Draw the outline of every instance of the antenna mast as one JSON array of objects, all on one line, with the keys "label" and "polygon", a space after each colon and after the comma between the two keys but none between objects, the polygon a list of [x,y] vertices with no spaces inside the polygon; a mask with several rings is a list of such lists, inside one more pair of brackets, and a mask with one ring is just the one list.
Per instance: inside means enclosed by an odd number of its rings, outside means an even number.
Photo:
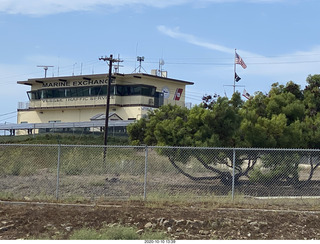
[{"label": "antenna mast", "polygon": [[120,60],[120,54],[118,54],[118,59],[114,61],[118,64],[115,64],[114,67],[114,73],[119,73],[120,71],[120,67],[123,67],[123,65],[120,65],[120,62],[122,62],[122,60]]},{"label": "antenna mast", "polygon": [[137,72],[141,73],[141,68],[147,73],[145,69],[143,68],[141,64],[144,60],[144,56],[140,57],[141,56],[137,56],[137,61],[139,62],[139,66],[133,71],[133,73],[136,72],[136,71],[139,67],[139,71]]},{"label": "antenna mast", "polygon": [[47,76],[47,71],[49,67],[53,67],[55,66],[43,65],[37,65],[37,67],[41,67],[44,68],[45,74],[45,79]]},{"label": "antenna mast", "polygon": [[159,76],[163,77],[161,76],[163,76],[162,71],[163,71],[162,68],[165,63],[163,59],[160,59],[159,62],[159,71],[158,69],[159,73]]}]

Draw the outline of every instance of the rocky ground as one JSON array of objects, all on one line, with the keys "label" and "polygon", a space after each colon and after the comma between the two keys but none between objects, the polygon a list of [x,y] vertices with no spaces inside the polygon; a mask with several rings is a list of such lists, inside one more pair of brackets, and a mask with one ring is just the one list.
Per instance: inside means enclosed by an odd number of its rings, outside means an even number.
[{"label": "rocky ground", "polygon": [[137,227],[139,234],[148,229],[166,232],[170,238],[178,240],[190,240],[199,239],[203,240],[214,239],[222,240],[229,239],[253,239],[257,240],[288,239],[301,240],[320,239],[320,211],[279,209],[275,210],[271,207],[257,209],[232,206],[227,207],[217,206],[211,203],[191,203],[187,204],[175,203],[155,203],[136,201],[127,201],[123,202],[105,202],[97,205],[36,204],[32,203],[24,204],[9,204],[5,202],[0,202],[0,240],[39,238],[44,235],[49,239],[54,237],[63,239],[67,239],[74,230],[86,227],[99,229],[108,224],[119,223],[123,225]]}]

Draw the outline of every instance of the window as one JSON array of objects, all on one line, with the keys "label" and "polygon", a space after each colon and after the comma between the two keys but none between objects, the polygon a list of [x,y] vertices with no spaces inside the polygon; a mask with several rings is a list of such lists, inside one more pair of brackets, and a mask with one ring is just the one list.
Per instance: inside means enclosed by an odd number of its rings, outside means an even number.
[{"label": "window", "polygon": [[139,86],[137,87],[132,87],[132,95],[141,95],[141,87]]},{"label": "window", "polygon": [[[27,92],[29,100],[35,100],[53,98],[81,97],[88,96],[103,96],[107,95],[107,85],[102,86],[80,87],[63,88],[51,89],[43,89],[35,91],[31,91]],[[144,85],[111,85],[110,90],[110,95],[125,96],[140,96],[157,97],[159,96],[156,91],[156,87],[152,86]]]},{"label": "window", "polygon": [[43,93],[43,98],[53,98],[53,89],[51,90],[44,90]]},{"label": "window", "polygon": [[97,86],[99,87],[91,87],[90,90],[90,95],[93,96],[97,96],[102,95],[103,91],[102,86]]},{"label": "window", "polygon": [[115,86],[116,91],[116,95],[118,95],[123,96],[124,92],[124,86]]},{"label": "window", "polygon": [[156,88],[154,87],[142,87],[141,94],[141,95],[154,97],[156,92]]}]

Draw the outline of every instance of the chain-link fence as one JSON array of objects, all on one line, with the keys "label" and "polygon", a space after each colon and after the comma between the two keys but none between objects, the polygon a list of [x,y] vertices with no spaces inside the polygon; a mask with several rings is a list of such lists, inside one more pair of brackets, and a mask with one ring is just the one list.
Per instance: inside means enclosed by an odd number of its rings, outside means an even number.
[{"label": "chain-link fence", "polygon": [[216,196],[229,196],[233,198],[235,194],[256,197],[277,197],[320,196],[320,171],[318,167],[320,163],[320,150],[278,149],[217,148],[152,147],[142,146],[137,147],[127,146],[87,146],[65,145],[41,145],[1,144],[0,149],[0,198],[29,199],[37,199],[41,200],[50,199],[90,199],[95,200],[100,198],[109,199],[163,199],[168,200],[173,198],[186,199],[199,199],[212,198]]}]

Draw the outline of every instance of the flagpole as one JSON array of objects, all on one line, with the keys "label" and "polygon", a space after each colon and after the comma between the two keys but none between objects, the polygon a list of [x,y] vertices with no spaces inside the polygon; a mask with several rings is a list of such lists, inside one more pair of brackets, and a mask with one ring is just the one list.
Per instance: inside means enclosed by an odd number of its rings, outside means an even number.
[{"label": "flagpole", "polygon": [[236,60],[235,62],[236,56],[236,48],[235,50],[234,65],[234,72],[233,79],[234,77],[234,82],[233,89],[234,87],[233,91],[233,95],[235,92],[235,88],[236,84],[235,86],[236,78]]}]

